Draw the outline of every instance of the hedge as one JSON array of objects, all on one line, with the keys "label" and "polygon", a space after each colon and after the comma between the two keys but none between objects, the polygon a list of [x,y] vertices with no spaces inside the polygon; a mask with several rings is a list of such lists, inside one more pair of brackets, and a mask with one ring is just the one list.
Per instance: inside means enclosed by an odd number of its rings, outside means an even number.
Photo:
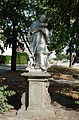
[{"label": "hedge", "polygon": [[[17,53],[16,62],[16,64],[27,64],[27,54],[25,53]],[[11,56],[7,55],[6,56],[0,55],[0,64],[7,64],[11,63]]]},{"label": "hedge", "polygon": [[17,53],[16,62],[18,64],[27,64],[27,54],[25,53]]}]

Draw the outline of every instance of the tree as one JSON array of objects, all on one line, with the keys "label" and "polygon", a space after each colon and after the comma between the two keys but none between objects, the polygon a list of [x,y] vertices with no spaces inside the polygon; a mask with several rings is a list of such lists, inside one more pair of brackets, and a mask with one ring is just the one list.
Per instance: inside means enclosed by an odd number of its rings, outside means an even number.
[{"label": "tree", "polygon": [[3,1],[1,0],[0,3],[0,24],[1,30],[2,28],[4,32],[3,33],[5,37],[5,40],[6,46],[7,44],[12,45],[12,53],[11,66],[11,70],[16,70],[16,53],[17,55],[16,50],[18,41],[17,37],[18,39],[18,34],[20,39],[25,33],[27,36],[27,32],[31,22],[32,21],[38,17],[38,14],[41,9],[42,12],[42,8],[43,9],[41,5],[42,5],[42,1],[44,5],[45,1],[43,0],[44,1],[38,0],[39,1],[29,0],[3,0]]},{"label": "tree", "polygon": [[50,49],[55,49],[57,53],[58,52],[61,51],[66,45],[69,46],[70,58],[70,68],[72,65],[72,48],[75,48],[73,47],[75,44],[74,40],[76,36],[76,39],[78,35],[79,37],[78,29],[79,29],[78,25],[79,27],[78,23],[79,25],[78,19],[79,21],[79,10],[78,8],[79,4],[79,0],[55,0],[50,2],[50,0],[48,0],[48,6],[50,7],[47,7],[52,9],[48,9],[47,16],[48,16],[47,20],[48,18],[48,23],[50,23],[49,28],[51,25],[52,29],[52,34],[51,38],[50,45],[49,44]]},{"label": "tree", "polygon": [[19,33],[20,35],[27,30],[28,27],[30,23],[31,19],[29,21],[30,15],[29,17],[29,13],[25,13],[29,11],[28,4],[29,6],[29,1],[25,0],[2,0],[4,1],[0,1],[0,26],[3,31],[4,36],[5,36],[6,45],[8,44],[12,45],[12,53],[11,66],[11,70],[16,70],[16,51],[18,40],[17,38],[18,36]]},{"label": "tree", "polygon": [[0,3],[0,20],[1,28],[3,29],[5,38],[6,40],[6,44],[12,44],[12,66],[12,70],[15,70],[16,66],[16,50],[18,41],[17,37],[19,33],[19,37],[20,36],[27,31],[32,21],[36,19],[36,17],[39,17],[39,15],[44,13],[46,16],[46,21],[44,21],[48,24],[47,27],[52,33],[48,46],[50,50],[55,50],[57,53],[61,51],[66,47],[64,46],[69,46],[70,58],[70,66],[71,66],[72,48],[76,43],[77,49],[79,45],[78,44],[79,32],[79,10],[78,8],[79,4],[79,0],[36,0],[38,1],[32,0],[1,0]]}]

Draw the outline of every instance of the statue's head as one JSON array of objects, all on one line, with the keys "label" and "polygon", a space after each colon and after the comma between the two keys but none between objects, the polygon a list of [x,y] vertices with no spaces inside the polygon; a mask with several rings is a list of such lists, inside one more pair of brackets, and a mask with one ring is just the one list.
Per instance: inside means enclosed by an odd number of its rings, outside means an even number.
[{"label": "statue's head", "polygon": [[41,14],[43,15],[40,15],[39,20],[40,22],[44,22],[45,18],[45,14]]}]

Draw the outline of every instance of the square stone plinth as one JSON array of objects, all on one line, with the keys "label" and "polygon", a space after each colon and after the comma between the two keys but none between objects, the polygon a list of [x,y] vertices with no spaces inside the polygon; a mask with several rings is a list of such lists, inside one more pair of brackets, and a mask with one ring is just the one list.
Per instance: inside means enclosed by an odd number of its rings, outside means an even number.
[{"label": "square stone plinth", "polygon": [[26,90],[26,94],[23,94],[22,100],[22,104],[23,104],[21,108],[18,113],[18,114],[20,117],[24,117],[29,120],[29,119],[38,120],[55,120],[55,115],[53,107],[51,107],[51,101],[50,96],[48,92],[49,83],[48,78],[52,76],[48,73],[44,73],[42,72],[38,74],[36,73],[25,73],[21,75],[27,78],[26,82],[27,82]]}]

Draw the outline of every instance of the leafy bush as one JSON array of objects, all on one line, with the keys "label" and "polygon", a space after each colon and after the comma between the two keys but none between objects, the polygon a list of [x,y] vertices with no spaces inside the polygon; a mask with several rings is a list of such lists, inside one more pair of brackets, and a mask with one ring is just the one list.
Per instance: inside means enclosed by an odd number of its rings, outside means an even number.
[{"label": "leafy bush", "polygon": [[[79,100],[76,100],[75,103],[79,105]],[[79,93],[78,91],[78,95],[79,97]]]},{"label": "leafy bush", "polygon": [[13,91],[8,90],[8,86],[1,86],[0,89],[0,113],[2,113],[11,109],[14,108],[13,106],[8,104],[7,101],[7,97],[9,97],[15,94],[15,92]]},{"label": "leafy bush", "polygon": [[11,59],[11,56],[7,55],[6,56],[0,55],[0,62],[1,64],[5,64],[10,63]]},{"label": "leafy bush", "polygon": [[11,63],[11,56],[7,55],[5,56],[6,58],[5,64],[6,62],[6,64]]},{"label": "leafy bush", "polygon": [[57,60],[69,59],[69,56],[65,54],[59,53],[57,55]]},{"label": "leafy bush", "polygon": [[75,101],[75,103],[79,105],[79,101]]},{"label": "leafy bush", "polygon": [[25,53],[18,53],[20,52],[17,53],[16,62],[18,64],[27,64],[27,54]]},{"label": "leafy bush", "polygon": [[[16,62],[16,64],[27,64],[27,54],[25,53],[17,53]],[[4,56],[0,55],[0,63],[2,64],[6,64],[11,63],[11,56],[8,55]]]},{"label": "leafy bush", "polygon": [[0,64],[5,64],[6,58],[5,56],[0,55]]}]

